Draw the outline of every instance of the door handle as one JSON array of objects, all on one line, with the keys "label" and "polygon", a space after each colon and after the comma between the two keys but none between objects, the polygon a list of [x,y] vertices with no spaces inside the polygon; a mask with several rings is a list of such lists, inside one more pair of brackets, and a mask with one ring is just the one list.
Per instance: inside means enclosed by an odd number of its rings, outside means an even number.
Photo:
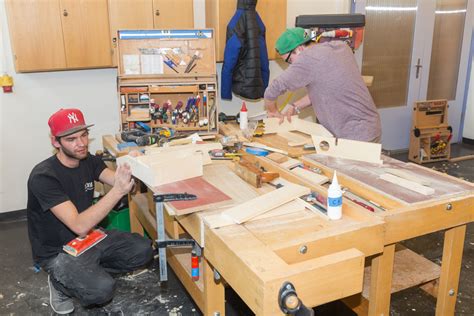
[{"label": "door handle", "polygon": [[416,68],[416,79],[420,78],[419,77],[420,68],[422,68],[423,67],[421,63],[420,62],[420,58],[418,58],[417,63],[415,66]]},{"label": "door handle", "polygon": [[160,15],[160,11],[158,9],[155,11],[155,15],[158,16]]},{"label": "door handle", "polygon": [[64,9],[63,12],[63,16],[67,17],[68,15],[68,13],[66,9]]}]

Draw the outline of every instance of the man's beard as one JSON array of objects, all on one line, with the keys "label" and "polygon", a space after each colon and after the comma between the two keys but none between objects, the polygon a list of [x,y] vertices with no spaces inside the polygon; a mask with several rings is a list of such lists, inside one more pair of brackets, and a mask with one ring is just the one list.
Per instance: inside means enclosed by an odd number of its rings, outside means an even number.
[{"label": "man's beard", "polygon": [[85,159],[87,157],[88,153],[88,146],[85,147],[85,153],[83,154],[77,154],[72,151],[70,151],[63,146],[61,144],[62,151],[67,157],[79,160]]}]

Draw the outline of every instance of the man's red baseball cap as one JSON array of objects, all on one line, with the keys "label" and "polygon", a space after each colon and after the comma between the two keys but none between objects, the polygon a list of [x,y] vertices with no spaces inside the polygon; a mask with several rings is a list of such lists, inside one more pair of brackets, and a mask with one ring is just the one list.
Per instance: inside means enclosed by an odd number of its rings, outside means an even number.
[{"label": "man's red baseball cap", "polygon": [[52,136],[59,137],[66,136],[88,128],[94,125],[94,124],[87,125],[85,122],[84,117],[81,111],[78,109],[71,108],[73,109],[61,109],[53,114],[49,119],[48,124],[50,128]]}]

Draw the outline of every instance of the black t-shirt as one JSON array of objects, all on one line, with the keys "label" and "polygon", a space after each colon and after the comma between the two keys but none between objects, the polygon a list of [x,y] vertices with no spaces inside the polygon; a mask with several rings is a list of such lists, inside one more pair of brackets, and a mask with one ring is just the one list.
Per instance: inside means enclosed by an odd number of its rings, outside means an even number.
[{"label": "black t-shirt", "polygon": [[34,262],[40,262],[56,255],[62,251],[62,246],[77,236],[51,212],[51,208],[69,200],[75,205],[79,213],[87,209],[92,205],[94,189],[94,181],[99,180],[99,176],[106,167],[103,161],[98,157],[88,154],[88,157],[80,161],[79,166],[75,168],[70,168],[63,165],[55,155],[45,160],[34,167],[28,180],[28,198],[27,207],[28,229]]}]

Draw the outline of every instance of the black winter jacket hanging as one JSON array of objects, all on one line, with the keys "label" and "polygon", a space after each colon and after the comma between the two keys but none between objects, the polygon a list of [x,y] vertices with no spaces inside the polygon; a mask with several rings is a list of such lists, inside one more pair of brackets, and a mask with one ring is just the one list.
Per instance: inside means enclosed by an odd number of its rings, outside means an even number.
[{"label": "black winter jacket hanging", "polygon": [[224,61],[221,76],[221,97],[224,99],[232,99],[232,91],[236,94],[245,98],[252,99],[257,99],[262,98],[269,81],[269,64],[265,38],[265,27],[255,8],[258,0],[238,0],[237,10],[227,26],[227,34],[226,45],[224,53]]}]

